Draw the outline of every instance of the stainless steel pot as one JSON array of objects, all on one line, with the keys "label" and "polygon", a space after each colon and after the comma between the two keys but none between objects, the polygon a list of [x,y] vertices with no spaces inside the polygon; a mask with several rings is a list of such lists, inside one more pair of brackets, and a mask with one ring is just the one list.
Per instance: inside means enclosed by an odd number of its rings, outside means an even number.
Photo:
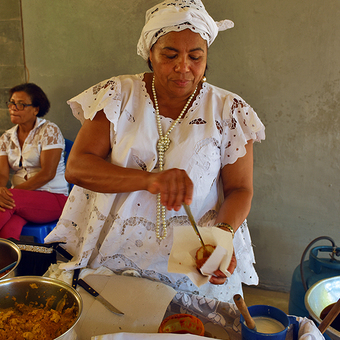
[{"label": "stainless steel pot", "polygon": [[6,239],[4,239],[0,238],[0,270],[15,262],[16,262],[15,266],[12,267],[9,272],[4,275],[0,274],[0,280],[6,278],[14,277],[15,275],[15,271],[18,266],[21,259],[21,251],[17,245],[13,242]]},{"label": "stainless steel pot", "polygon": [[[305,306],[311,316],[317,324],[320,324],[322,320],[321,321],[320,315],[324,308],[333,303],[337,302],[340,297],[340,276],[337,276],[325,279],[319,281],[310,287],[307,291],[305,295]],[[331,339],[338,340],[340,339],[340,332],[332,327],[327,327],[326,333]]]},{"label": "stainless steel pot", "polygon": [[[6,279],[0,281],[0,308],[6,308],[14,306],[15,302],[27,304],[31,302],[37,302],[40,304],[46,305],[46,300],[52,296],[56,297],[51,307],[55,309],[60,300],[64,299],[65,293],[67,297],[65,307],[71,307],[76,304],[78,311],[77,319],[76,320],[72,327],[56,339],[61,340],[77,340],[77,326],[82,313],[83,305],[82,299],[79,293],[69,285],[62,281],[50,278],[37,276],[23,276],[21,277],[17,277]],[[11,298],[15,296],[15,300]]]}]

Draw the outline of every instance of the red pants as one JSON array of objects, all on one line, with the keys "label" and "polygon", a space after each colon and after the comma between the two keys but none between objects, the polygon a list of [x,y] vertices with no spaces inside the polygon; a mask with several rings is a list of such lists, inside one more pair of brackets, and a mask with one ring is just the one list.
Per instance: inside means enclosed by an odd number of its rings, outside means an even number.
[{"label": "red pants", "polygon": [[14,199],[16,206],[12,209],[8,209],[4,212],[0,212],[0,238],[13,238],[19,240],[22,228],[27,222],[42,223],[52,222],[59,219],[68,196],[61,194],[57,194],[44,191],[33,191],[18,189],[9,189],[13,194],[12,198]]}]

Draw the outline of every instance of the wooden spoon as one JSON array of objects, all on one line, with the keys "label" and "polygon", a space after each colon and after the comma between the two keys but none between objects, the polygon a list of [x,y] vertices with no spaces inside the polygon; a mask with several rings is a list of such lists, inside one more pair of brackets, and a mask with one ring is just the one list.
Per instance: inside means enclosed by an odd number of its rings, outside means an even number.
[{"label": "wooden spoon", "polygon": [[331,309],[323,320],[320,324],[318,328],[321,333],[323,334],[331,323],[332,323],[339,313],[340,311],[340,298]]},{"label": "wooden spoon", "polygon": [[236,305],[242,315],[243,316],[247,327],[252,330],[257,331],[255,322],[251,316],[247,307],[244,300],[240,294],[236,294],[233,298]]}]

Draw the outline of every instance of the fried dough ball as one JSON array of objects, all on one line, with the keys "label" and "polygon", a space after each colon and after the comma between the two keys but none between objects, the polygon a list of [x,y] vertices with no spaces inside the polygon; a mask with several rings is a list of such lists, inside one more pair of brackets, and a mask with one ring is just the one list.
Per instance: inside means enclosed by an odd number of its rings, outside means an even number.
[{"label": "fried dough ball", "polygon": [[198,249],[195,256],[196,264],[197,268],[200,269],[210,256],[212,254],[216,247],[212,245],[208,244],[209,245],[205,245],[205,250],[203,246]]}]

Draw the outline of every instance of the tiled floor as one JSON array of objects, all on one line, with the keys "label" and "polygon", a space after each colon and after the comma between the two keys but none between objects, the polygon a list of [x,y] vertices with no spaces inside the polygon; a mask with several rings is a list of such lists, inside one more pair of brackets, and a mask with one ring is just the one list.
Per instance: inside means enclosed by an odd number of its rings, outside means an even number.
[{"label": "tiled floor", "polygon": [[288,314],[289,297],[289,293],[283,292],[278,292],[269,290],[265,290],[254,286],[248,286],[244,285],[243,288],[244,296],[244,300],[247,306],[262,304],[273,306],[278,308]]}]

